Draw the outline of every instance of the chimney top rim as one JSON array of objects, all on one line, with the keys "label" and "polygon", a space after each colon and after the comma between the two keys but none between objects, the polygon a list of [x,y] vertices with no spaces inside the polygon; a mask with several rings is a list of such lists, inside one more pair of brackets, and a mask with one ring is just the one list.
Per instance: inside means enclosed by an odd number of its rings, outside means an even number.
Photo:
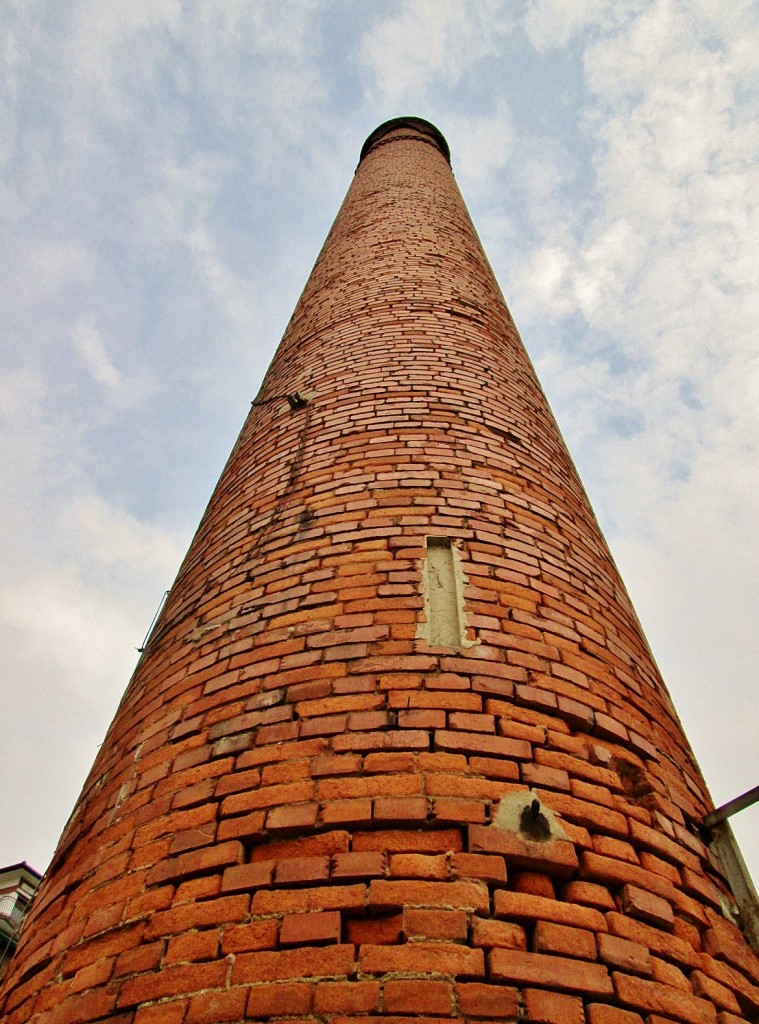
[{"label": "chimney top rim", "polygon": [[401,116],[384,122],[374,129],[367,138],[361,150],[359,164],[383,137],[396,129],[406,127],[417,131],[438,148],[450,165],[450,149],[444,136],[437,127],[425,119],[414,116]]}]

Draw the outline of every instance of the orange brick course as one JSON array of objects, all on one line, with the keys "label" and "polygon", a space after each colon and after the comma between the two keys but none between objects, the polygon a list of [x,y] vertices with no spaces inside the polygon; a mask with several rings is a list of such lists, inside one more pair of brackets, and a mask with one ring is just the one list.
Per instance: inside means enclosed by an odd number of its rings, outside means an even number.
[{"label": "orange brick course", "polygon": [[[722,1024],[759,1020],[759,961],[725,911],[732,901],[719,867],[697,830],[711,802],[593,514],[457,190],[442,137],[426,123],[407,118],[374,133],[63,836],[0,990],[0,1017],[9,1024],[199,1024],[286,1019],[292,1024],[434,1024],[450,1020],[588,1024]],[[435,648],[425,641],[425,537],[449,537],[462,566],[465,643]],[[510,801],[535,801],[555,823],[550,839],[502,822]]]}]

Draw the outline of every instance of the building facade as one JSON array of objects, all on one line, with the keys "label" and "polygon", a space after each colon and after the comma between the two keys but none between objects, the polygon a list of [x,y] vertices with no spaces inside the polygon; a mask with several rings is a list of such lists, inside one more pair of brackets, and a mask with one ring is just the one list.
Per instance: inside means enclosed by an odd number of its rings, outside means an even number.
[{"label": "building facade", "polygon": [[741,929],[737,906],[701,825],[711,801],[623,586],[458,191],[442,134],[421,119],[402,118],[377,128],[363,148],[357,173],[213,496],[59,845],[0,995],[8,1024],[117,1021],[121,1024],[209,1024],[221,1021],[355,1022],[532,1021],[542,1024],[732,1024],[759,1019],[759,963]]},{"label": "building facade", "polygon": [[24,862],[0,868],[0,978],[2,978],[6,965],[15,952],[22,925],[32,899],[38,888],[41,878],[40,874]]}]

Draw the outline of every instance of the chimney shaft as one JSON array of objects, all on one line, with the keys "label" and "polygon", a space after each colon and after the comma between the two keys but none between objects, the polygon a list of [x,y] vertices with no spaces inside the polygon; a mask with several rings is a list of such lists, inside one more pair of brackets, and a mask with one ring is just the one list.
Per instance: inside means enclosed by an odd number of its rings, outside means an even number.
[{"label": "chimney shaft", "polygon": [[397,1022],[528,1020],[580,1024],[722,1024],[759,1015],[759,963],[730,917],[733,901],[698,827],[711,802],[606,545],[455,184],[444,136],[421,118],[398,118],[371,133],[349,190],[135,672],[34,905],[0,997],[9,1024],[117,1021],[121,1024],[202,1024],[264,1020],[367,1024],[384,1016]]}]

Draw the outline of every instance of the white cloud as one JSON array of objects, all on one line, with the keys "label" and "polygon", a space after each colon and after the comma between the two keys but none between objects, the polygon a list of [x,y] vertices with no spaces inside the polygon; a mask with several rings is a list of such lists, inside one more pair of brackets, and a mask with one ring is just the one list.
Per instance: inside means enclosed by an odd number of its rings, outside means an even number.
[{"label": "white cloud", "polygon": [[608,31],[619,23],[631,9],[640,8],[641,3],[630,3],[619,0],[531,0],[526,9],[524,19],[525,32],[532,45],[541,53],[566,46],[582,30],[590,26],[598,30]]},{"label": "white cloud", "polygon": [[134,575],[145,574],[156,580],[164,580],[168,585],[178,569],[187,539],[186,534],[167,530],[143,521],[111,505],[100,496],[90,495],[76,495],[64,511],[62,517],[67,530],[75,532],[75,545],[89,561],[103,567],[126,568]]},{"label": "white cloud", "polygon": [[75,349],[82,359],[88,370],[97,382],[115,390],[121,386],[121,376],[109,357],[104,341],[94,322],[94,317],[80,317],[71,332],[71,339]]},{"label": "white cloud", "polygon": [[[620,5],[597,5],[600,21],[592,26],[586,17],[591,6],[535,3],[527,23],[535,45],[545,48],[580,39],[588,93],[583,114],[584,130],[593,150],[597,192],[594,214],[577,223],[572,209],[549,226],[536,210],[532,221],[543,226],[541,239],[517,273],[513,287],[522,313],[541,331],[547,316],[566,326],[581,313],[584,325],[579,347],[557,346],[538,361],[560,422],[568,437],[674,698],[717,800],[725,800],[754,785],[756,698],[753,666],[759,654],[754,614],[759,563],[755,535],[759,512],[759,362],[756,356],[756,324],[759,320],[756,243],[759,232],[759,137],[754,100],[759,76],[745,54],[759,47],[756,7],[657,1],[628,6],[623,20],[613,13]],[[742,824],[749,858],[759,864],[759,832],[755,815],[753,829]],[[547,14],[573,10],[553,25]]]},{"label": "white cloud", "polygon": [[456,86],[468,69],[483,57],[496,52],[499,40],[514,28],[508,4],[497,0],[406,0],[397,16],[375,23],[365,37],[358,63],[367,69],[386,108],[400,112],[400,105],[413,97],[418,100],[430,87]]}]

